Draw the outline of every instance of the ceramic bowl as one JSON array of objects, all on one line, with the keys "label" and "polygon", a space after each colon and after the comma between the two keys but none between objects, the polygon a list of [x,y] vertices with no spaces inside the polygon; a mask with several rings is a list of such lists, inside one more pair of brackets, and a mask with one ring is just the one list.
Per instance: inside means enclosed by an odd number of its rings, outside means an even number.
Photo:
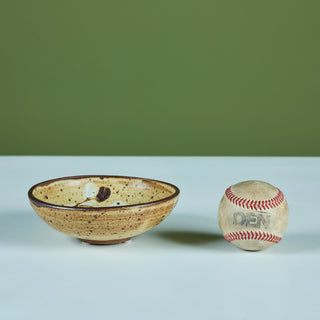
[{"label": "ceramic bowl", "polygon": [[179,195],[179,189],[171,184],[155,180],[141,178],[120,176],[74,176],[49,180],[35,185],[29,190],[28,194],[31,205],[40,218],[53,228],[66,234],[92,244],[111,244],[124,242],[156,226],[168,216],[177,203]]}]

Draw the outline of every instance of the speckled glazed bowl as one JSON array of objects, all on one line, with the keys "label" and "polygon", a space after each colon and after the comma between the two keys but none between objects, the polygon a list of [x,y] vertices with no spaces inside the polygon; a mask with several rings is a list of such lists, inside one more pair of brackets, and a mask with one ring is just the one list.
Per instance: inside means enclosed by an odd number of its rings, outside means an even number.
[{"label": "speckled glazed bowl", "polygon": [[133,177],[113,176],[74,176],[45,181],[34,186],[29,190],[28,194],[31,205],[40,218],[56,230],[92,244],[111,244],[123,242],[154,227],[167,217],[178,201],[179,189],[174,185],[160,181]]}]

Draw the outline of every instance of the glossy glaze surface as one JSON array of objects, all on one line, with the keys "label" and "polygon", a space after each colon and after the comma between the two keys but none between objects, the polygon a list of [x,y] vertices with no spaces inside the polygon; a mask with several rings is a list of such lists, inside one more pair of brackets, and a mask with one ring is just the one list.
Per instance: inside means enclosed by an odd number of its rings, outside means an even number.
[{"label": "glossy glaze surface", "polygon": [[123,242],[156,226],[168,216],[178,201],[179,189],[173,185],[167,183],[154,180],[140,178],[109,176],[81,176],[61,178],[43,182],[32,187],[29,191],[29,197],[31,205],[40,218],[56,230],[90,243],[97,244],[109,244]]}]

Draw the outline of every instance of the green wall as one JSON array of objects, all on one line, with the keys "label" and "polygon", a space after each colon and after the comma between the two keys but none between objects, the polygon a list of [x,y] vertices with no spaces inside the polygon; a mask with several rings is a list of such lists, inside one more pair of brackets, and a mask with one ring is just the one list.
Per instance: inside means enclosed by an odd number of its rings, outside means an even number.
[{"label": "green wall", "polygon": [[1,91],[0,154],[60,154],[127,155],[320,155],[320,94],[319,86],[320,36],[319,1],[298,0],[238,1],[163,0],[159,1],[91,1],[77,0],[73,1],[14,0],[3,2],[1,12],[2,47],[1,52]]}]

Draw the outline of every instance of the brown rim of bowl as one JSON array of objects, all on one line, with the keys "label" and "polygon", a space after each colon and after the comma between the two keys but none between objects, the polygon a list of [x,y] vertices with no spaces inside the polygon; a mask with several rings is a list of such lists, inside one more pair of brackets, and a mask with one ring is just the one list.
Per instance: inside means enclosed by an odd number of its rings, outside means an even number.
[{"label": "brown rim of bowl", "polygon": [[[53,179],[48,180],[38,183],[34,185],[29,189],[28,194],[29,199],[32,203],[38,207],[47,207],[51,208],[72,210],[81,211],[101,211],[110,210],[108,211],[117,210],[120,208],[127,208],[151,206],[160,203],[165,202],[174,198],[178,196],[180,192],[179,188],[172,184],[158,180],[145,178],[127,176],[107,175],[80,175],[78,176],[70,176]],[[148,182],[153,182],[162,183],[169,186],[173,187],[176,191],[168,197],[150,202],[141,203],[137,204],[120,206],[108,207],[74,207],[59,205],[52,204],[38,199],[33,195],[33,190],[37,187],[41,186],[45,186],[57,181],[64,180],[73,180],[89,178],[122,178],[130,180],[133,179],[137,179]]]}]

